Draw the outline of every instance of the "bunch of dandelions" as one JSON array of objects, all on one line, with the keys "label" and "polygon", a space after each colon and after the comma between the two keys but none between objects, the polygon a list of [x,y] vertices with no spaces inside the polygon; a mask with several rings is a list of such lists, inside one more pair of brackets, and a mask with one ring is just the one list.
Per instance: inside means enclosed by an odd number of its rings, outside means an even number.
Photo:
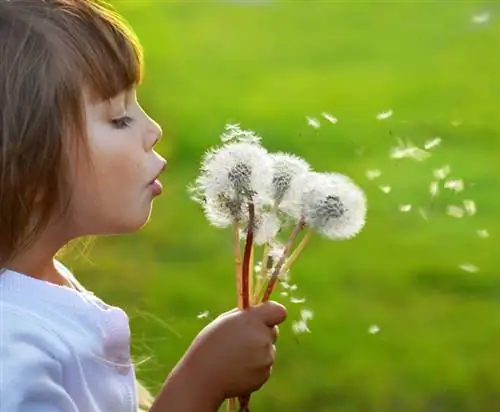
[{"label": "bunch of dandelions", "polygon": [[[234,267],[237,287],[238,305],[241,309],[269,300],[279,280],[288,286],[288,274],[292,265],[309,242],[314,232],[328,239],[343,240],[356,236],[364,226],[366,213],[366,199],[362,190],[349,178],[337,173],[316,173],[305,160],[292,154],[268,152],[261,144],[261,138],[251,131],[241,130],[238,125],[228,125],[221,137],[222,145],[211,149],[203,157],[198,176],[189,189],[192,199],[200,203],[208,222],[218,228],[231,228],[234,248]],[[262,258],[258,265],[253,265],[256,247],[262,247]],[[250,397],[239,399],[240,411],[247,411]],[[285,241],[279,239],[288,227],[293,227]],[[235,410],[235,399],[229,401],[229,410]],[[294,244],[303,233],[302,239],[294,249]]]}]

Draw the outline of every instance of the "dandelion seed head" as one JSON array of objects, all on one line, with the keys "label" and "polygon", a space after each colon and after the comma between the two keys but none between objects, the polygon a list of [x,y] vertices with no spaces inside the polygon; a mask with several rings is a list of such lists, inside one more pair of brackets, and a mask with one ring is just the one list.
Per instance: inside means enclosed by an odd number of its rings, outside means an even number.
[{"label": "dandelion seed head", "polygon": [[276,236],[280,228],[280,222],[276,213],[270,212],[259,214],[256,217],[254,237],[254,241],[256,245],[262,245],[271,242]]},{"label": "dandelion seed head", "polygon": [[293,182],[311,170],[310,165],[303,159],[295,155],[279,152],[271,155],[273,165],[272,170],[272,194],[275,202],[279,205],[282,201],[289,202],[297,202],[297,197],[301,194],[293,190],[294,185],[292,185]]},{"label": "dandelion seed head", "polygon": [[208,197],[213,198],[220,196],[237,201],[247,202],[258,194],[262,200],[269,197],[271,178],[269,171],[272,165],[271,159],[266,149],[256,144],[238,142],[227,144],[206,154],[202,163],[200,175],[197,179],[197,185]]},{"label": "dandelion seed head", "polygon": [[352,180],[345,176],[337,173],[322,173],[312,172],[308,174],[302,196],[302,203],[301,214],[305,220],[306,224],[324,236],[331,239],[346,239],[355,236],[364,226],[367,206],[365,194]]},{"label": "dandelion seed head", "polygon": [[381,171],[378,169],[368,169],[370,170],[366,170],[366,176],[369,180],[373,180],[380,177],[381,175]]}]

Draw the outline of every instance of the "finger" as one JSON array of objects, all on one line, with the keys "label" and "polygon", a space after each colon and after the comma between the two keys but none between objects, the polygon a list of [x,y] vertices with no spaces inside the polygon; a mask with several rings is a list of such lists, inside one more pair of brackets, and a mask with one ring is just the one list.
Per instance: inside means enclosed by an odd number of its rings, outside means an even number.
[{"label": "finger", "polygon": [[279,330],[278,326],[275,326],[271,328],[271,339],[273,344],[275,344],[278,338],[279,334]]},{"label": "finger", "polygon": [[285,320],[287,316],[287,312],[286,308],[282,305],[273,301],[269,301],[256,306],[253,309],[253,313],[257,316],[269,327],[273,327],[281,323]]}]

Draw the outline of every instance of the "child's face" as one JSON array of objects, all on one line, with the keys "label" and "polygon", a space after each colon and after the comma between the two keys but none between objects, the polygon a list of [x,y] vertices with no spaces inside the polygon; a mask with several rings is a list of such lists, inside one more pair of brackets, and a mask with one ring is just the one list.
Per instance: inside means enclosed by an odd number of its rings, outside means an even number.
[{"label": "child's face", "polygon": [[112,101],[93,104],[87,98],[85,104],[90,156],[90,164],[83,154],[77,158],[75,167],[70,168],[76,172],[72,177],[73,187],[72,224],[77,236],[122,233],[134,231],[143,226],[149,218],[153,198],[158,194],[158,186],[150,184],[165,167],[166,161],[153,150],[161,135],[161,129],[142,109],[137,101],[135,91],[119,94]]}]

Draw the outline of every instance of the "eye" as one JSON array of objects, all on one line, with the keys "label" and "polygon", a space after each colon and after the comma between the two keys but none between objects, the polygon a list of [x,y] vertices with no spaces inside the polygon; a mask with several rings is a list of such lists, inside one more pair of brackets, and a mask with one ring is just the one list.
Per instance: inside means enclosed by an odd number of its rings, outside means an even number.
[{"label": "eye", "polygon": [[122,116],[122,117],[111,120],[111,122],[115,128],[120,129],[124,129],[130,127],[133,121],[133,119],[131,117],[127,116]]}]

